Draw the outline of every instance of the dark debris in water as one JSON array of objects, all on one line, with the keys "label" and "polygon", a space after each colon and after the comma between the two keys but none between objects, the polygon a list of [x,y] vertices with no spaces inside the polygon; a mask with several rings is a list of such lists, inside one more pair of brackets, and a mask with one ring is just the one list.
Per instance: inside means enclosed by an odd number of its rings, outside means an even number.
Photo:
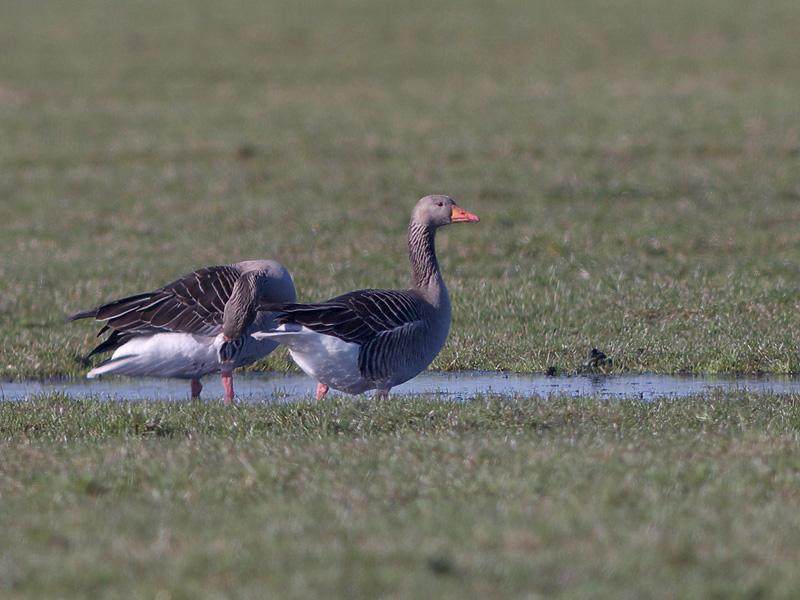
[{"label": "dark debris in water", "polygon": [[581,368],[577,371],[582,374],[591,373],[605,373],[613,367],[613,360],[605,353],[597,348],[592,348],[588,353],[587,358],[581,366]]}]

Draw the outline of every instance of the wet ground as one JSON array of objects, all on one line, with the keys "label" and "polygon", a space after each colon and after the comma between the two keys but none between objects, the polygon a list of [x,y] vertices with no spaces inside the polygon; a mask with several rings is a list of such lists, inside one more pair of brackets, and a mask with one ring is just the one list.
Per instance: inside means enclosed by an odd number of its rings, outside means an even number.
[{"label": "wet ground", "polygon": [[[764,393],[800,393],[800,377],[784,376],[745,377],[723,376],[674,376],[652,375],[598,376],[557,376],[513,374],[494,372],[428,372],[392,390],[394,394],[432,394],[444,397],[466,400],[485,394],[546,397],[553,395],[590,396],[605,399],[633,398],[647,401],[662,397],[679,398],[719,390],[741,390]],[[189,382],[179,380],[110,378],[99,380],[65,380],[0,382],[0,400],[15,401],[53,392],[61,392],[72,398],[95,398],[105,400],[186,400],[189,396]],[[281,373],[240,374],[235,379],[237,399],[249,402],[306,400],[312,397],[315,385],[307,376]],[[208,377],[204,383],[203,398],[210,399],[222,397],[222,388],[218,378]],[[330,396],[339,394],[331,389]]]}]

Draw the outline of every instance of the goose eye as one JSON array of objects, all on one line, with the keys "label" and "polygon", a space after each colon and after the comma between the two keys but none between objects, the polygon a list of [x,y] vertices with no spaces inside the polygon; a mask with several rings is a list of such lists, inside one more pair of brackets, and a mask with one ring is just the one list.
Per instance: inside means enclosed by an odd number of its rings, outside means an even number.
[{"label": "goose eye", "polygon": [[438,203],[437,201],[437,206],[441,207],[443,206],[443,202],[439,201]]}]

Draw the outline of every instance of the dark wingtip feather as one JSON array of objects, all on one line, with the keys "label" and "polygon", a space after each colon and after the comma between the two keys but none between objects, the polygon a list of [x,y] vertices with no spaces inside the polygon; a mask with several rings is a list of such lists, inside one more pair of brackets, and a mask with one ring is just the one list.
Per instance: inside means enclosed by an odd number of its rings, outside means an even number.
[{"label": "dark wingtip feather", "polygon": [[87,359],[97,354],[101,354],[110,351],[114,350],[130,339],[131,336],[123,334],[117,331],[112,331],[110,336],[99,344],[87,355]]},{"label": "dark wingtip feather", "polygon": [[71,322],[77,320],[88,318],[92,318],[96,317],[98,309],[94,307],[93,309],[82,311],[66,316],[66,321]]}]

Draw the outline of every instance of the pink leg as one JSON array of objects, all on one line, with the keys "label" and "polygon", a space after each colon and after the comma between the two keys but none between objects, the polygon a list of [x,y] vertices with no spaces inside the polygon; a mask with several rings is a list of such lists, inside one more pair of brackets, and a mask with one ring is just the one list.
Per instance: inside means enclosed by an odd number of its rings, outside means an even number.
[{"label": "pink leg", "polygon": [[224,405],[228,406],[233,403],[234,395],[232,373],[222,373],[221,377],[224,390]]},{"label": "pink leg", "polygon": [[329,386],[322,383],[318,383],[316,390],[316,400],[318,401],[322,400],[329,390]]},{"label": "pink leg", "polygon": [[191,398],[195,399],[199,398],[202,391],[203,387],[199,379],[191,379]]}]

